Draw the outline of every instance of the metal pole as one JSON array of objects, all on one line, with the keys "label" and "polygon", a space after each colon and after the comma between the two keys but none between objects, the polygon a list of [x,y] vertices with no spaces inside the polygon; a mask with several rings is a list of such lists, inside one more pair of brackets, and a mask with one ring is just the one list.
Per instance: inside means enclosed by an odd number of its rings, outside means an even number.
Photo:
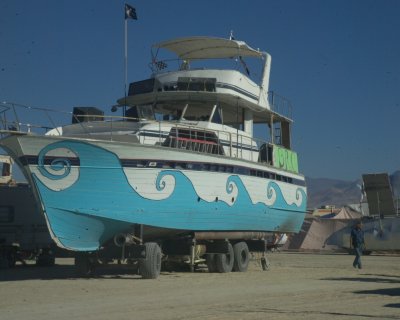
[{"label": "metal pole", "polygon": [[123,116],[125,116],[126,107],[127,89],[127,77],[128,59],[128,48],[127,44],[128,40],[127,41],[128,36],[127,35],[128,31],[127,26],[127,18],[125,18],[124,35],[125,40],[124,43],[124,54],[125,52],[124,59],[125,78],[124,96],[125,100],[124,98]]},{"label": "metal pole", "polygon": [[236,155],[237,159],[239,157],[238,152],[239,154],[239,143],[238,145],[239,141],[239,98],[237,98],[237,106],[236,110],[237,116],[237,138],[236,145],[237,143],[236,148]]},{"label": "metal pole", "polygon": [[190,271],[193,272],[194,272],[195,266],[195,257],[196,243],[196,239],[193,239],[192,242],[190,249]]}]

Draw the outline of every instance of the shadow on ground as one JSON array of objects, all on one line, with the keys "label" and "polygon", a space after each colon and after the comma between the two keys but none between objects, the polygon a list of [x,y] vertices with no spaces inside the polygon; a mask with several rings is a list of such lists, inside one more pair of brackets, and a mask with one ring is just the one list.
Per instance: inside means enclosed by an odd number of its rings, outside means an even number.
[{"label": "shadow on ground", "polygon": [[381,295],[396,296],[400,296],[400,287],[398,288],[388,288],[380,289],[366,290],[354,291],[354,293],[359,294],[368,294]]},{"label": "shadow on ground", "polygon": [[[360,282],[375,283],[396,284],[400,283],[400,277],[396,275],[383,275],[367,274],[374,277],[337,277],[323,278],[319,280],[338,281],[351,281]],[[400,296],[400,287],[398,288],[388,288],[378,289],[366,290],[354,291],[354,293],[359,294],[383,295],[394,296]],[[393,305],[389,307],[399,307]]]},{"label": "shadow on ground", "polygon": [[391,303],[393,304],[387,304],[383,306],[385,307],[396,308],[400,308],[400,303]]},{"label": "shadow on ground", "polygon": [[386,275],[369,275],[375,277],[366,277],[362,276],[358,277],[336,277],[322,278],[319,280],[338,281],[350,281],[361,282],[386,283],[395,284],[400,283],[400,278],[396,276]]},{"label": "shadow on ground", "polygon": [[[264,308],[258,308],[250,310],[232,310],[233,313],[245,313],[247,317],[253,313],[263,313],[271,315],[276,314],[289,314],[294,319],[306,316],[317,315],[323,319],[329,316],[333,316],[341,318],[344,317],[351,319],[364,318],[368,318],[377,319],[376,315],[365,314],[349,313],[338,312],[320,311],[306,310],[308,311],[298,310],[289,310],[274,308],[270,308],[266,307]],[[400,316],[386,315],[381,317],[384,319],[400,319]]]},{"label": "shadow on ground", "polygon": [[[97,267],[93,275],[89,277],[78,277],[74,265],[57,265],[50,267],[42,267],[34,265],[17,265],[16,267],[9,269],[0,269],[0,282],[15,281],[38,280],[72,280],[85,278],[88,279],[105,279],[142,280],[141,276],[137,274],[133,268],[127,265],[109,265]],[[180,273],[162,272],[162,276],[178,277]]]}]

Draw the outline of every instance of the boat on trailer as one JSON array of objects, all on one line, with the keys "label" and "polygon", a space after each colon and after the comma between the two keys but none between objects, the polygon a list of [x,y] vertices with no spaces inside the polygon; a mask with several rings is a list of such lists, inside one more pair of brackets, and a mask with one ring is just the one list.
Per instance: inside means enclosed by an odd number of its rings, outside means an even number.
[{"label": "boat on trailer", "polygon": [[[252,48],[242,41],[208,37],[188,37],[158,43],[152,47],[151,78],[129,84],[129,93],[119,100],[113,111],[122,109],[124,117],[108,116],[96,108],[75,108],[72,114],[72,124],[62,126],[42,125],[48,131],[44,134],[36,134],[38,126],[24,124],[18,116],[18,110],[44,112],[49,119],[52,110],[4,103],[2,107],[2,137],[0,144],[20,166],[30,182],[41,205],[51,236],[60,247],[83,253],[96,252],[112,243],[123,246],[131,244],[133,257],[139,257],[140,270],[144,277],[150,278],[158,276],[161,256],[174,253],[182,239],[191,244],[191,262],[194,263],[194,244],[203,245],[202,254],[207,256],[209,269],[225,272],[235,268],[239,271],[242,261],[247,269],[249,247],[252,241],[265,239],[270,232],[294,233],[299,231],[305,216],[307,196],[304,176],[299,173],[297,155],[291,148],[291,106],[289,101],[268,91],[271,62],[270,54]],[[261,76],[258,83],[251,77],[246,61],[251,59],[261,62]],[[163,60],[159,58],[161,50],[174,55],[174,59]],[[258,139],[254,133],[263,130],[268,139]],[[221,63],[224,68],[214,68],[215,62]],[[87,266],[87,258],[78,261]],[[176,64],[176,68],[171,70],[168,66]],[[224,67],[229,62],[233,67]]]}]

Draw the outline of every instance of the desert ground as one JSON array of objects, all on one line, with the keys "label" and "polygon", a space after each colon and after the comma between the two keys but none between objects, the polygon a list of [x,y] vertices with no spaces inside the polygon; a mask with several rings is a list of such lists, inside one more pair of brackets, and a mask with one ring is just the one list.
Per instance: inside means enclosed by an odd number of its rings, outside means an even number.
[{"label": "desert ground", "polygon": [[49,319],[87,319],[252,319],[400,319],[400,255],[372,255],[363,257],[363,270],[353,269],[352,264],[353,257],[347,254],[321,254],[278,252],[267,255],[271,264],[269,271],[263,271],[257,261],[252,261],[247,273],[208,273],[206,269],[201,269],[193,273],[187,272],[163,272],[157,280],[144,280],[132,273],[128,267],[115,265],[99,268],[94,278],[76,278],[74,274],[73,260],[68,258],[57,259],[55,267],[42,267],[17,265],[15,269],[0,270],[0,320]]}]

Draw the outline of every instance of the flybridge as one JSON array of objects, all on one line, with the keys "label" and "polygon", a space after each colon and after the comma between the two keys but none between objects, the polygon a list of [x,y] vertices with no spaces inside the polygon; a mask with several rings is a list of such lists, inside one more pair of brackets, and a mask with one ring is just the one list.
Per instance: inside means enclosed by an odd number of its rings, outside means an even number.
[{"label": "flybridge", "polygon": [[[282,99],[268,91],[271,63],[271,57],[268,53],[251,48],[246,42],[229,39],[206,37],[187,37],[156,43],[152,48],[152,65],[153,75],[148,79],[131,83],[128,96],[118,100],[119,105],[130,107],[126,115],[136,117],[145,109],[165,116],[172,115],[175,120],[207,121],[230,126],[241,130],[253,137],[253,124],[257,123],[266,124],[270,127],[270,137],[274,137],[279,130],[280,141],[285,148],[290,148],[291,105],[286,99]],[[258,58],[262,63],[261,81],[257,83],[250,78],[247,71],[247,66],[237,62],[235,66],[243,68],[192,68],[193,62],[206,63],[205,60],[217,59],[221,65],[220,59],[228,59],[230,63],[239,61],[244,63],[244,58]],[[172,52],[177,58],[170,60],[158,60],[161,50]],[[172,70],[165,68],[171,61],[178,62],[177,68]]]},{"label": "flybridge", "polygon": [[[242,41],[219,38],[205,37],[187,37],[166,41],[153,45],[151,66],[154,74],[151,79],[130,84],[129,97],[118,100],[120,104],[145,104],[154,96],[143,96],[139,98],[138,94],[143,94],[153,92],[157,93],[157,100],[183,100],[182,91],[194,91],[200,93],[197,98],[204,101],[217,99],[228,104],[239,104],[239,107],[253,110],[258,112],[271,109],[268,102],[268,92],[271,58],[269,54],[252,48]],[[231,69],[225,70],[209,68],[191,69],[191,63],[195,61],[212,59],[236,59],[243,64],[244,72]],[[243,58],[256,58],[264,60],[261,82],[257,85],[248,75],[248,69]],[[164,72],[169,60],[158,60],[160,48],[166,50],[177,56],[179,65],[176,71]],[[179,95],[173,94],[179,91]]]}]

